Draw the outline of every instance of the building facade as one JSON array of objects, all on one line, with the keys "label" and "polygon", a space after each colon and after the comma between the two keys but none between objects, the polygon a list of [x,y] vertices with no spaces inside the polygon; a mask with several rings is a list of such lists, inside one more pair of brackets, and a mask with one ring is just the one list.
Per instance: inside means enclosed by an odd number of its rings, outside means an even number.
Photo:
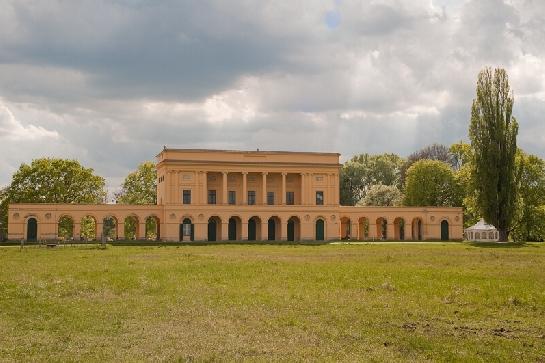
[{"label": "building facade", "polygon": [[[350,239],[355,240],[461,240],[463,236],[462,209],[445,207],[350,207],[339,205],[339,153],[327,153],[266,151],[240,151],[177,149],[164,149],[157,157],[157,205],[131,205],[111,204],[91,205],[69,204],[13,204],[9,206],[8,225],[8,239],[53,240],[59,238],[59,221],[72,220],[71,238],[80,239],[82,220],[93,220],[94,236],[98,239],[103,236],[108,224],[108,235],[113,239],[125,239],[128,225],[135,229],[131,236],[136,239],[155,238],[164,241],[250,241],[254,240],[297,241]],[[152,234],[148,229],[150,225],[155,226]]]}]

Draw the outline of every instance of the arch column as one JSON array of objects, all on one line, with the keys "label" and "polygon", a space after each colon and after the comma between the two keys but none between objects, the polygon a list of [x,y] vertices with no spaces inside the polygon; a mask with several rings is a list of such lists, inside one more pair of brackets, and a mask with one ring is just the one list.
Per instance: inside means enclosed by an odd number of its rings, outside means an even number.
[{"label": "arch column", "polygon": [[248,221],[247,219],[241,221],[241,240],[243,241],[247,241],[248,239]]},{"label": "arch column", "polygon": [[351,220],[350,235],[351,240],[352,239],[359,239],[359,222],[356,220],[355,222],[352,218]]},{"label": "arch column", "polygon": [[74,220],[73,225],[73,236],[72,236],[74,240],[80,240],[81,230],[81,223]]},{"label": "arch column", "polygon": [[139,217],[138,219],[138,226],[137,235],[137,239],[144,240],[146,237],[145,233],[146,231],[145,226],[146,228],[146,221],[144,220],[141,221]]},{"label": "arch column", "polygon": [[119,221],[119,219],[116,224],[117,234],[117,238],[120,240],[124,240],[125,238],[125,233],[124,235],[125,227],[124,218],[123,221]]},{"label": "arch column", "polygon": [[103,232],[104,225],[103,227],[103,220],[99,220],[101,221],[96,221],[95,228],[96,228],[95,235],[95,239],[98,240],[102,240],[104,230]]},{"label": "arch column", "polygon": [[388,220],[387,225],[387,234],[386,239],[389,240],[393,240],[395,237],[395,227],[394,223],[391,222],[393,221]]},{"label": "arch column", "polygon": [[229,239],[229,235],[228,233],[229,229],[229,225],[228,220],[227,218],[227,222],[224,222],[222,218],[221,229],[221,236],[217,236],[221,238],[218,239],[222,241],[228,241]]},{"label": "arch column", "polygon": [[281,220],[280,227],[280,240],[283,241],[287,241],[288,239],[287,231],[288,227],[289,217],[283,224]]},{"label": "arch column", "polygon": [[377,225],[376,222],[369,219],[368,235],[368,239],[374,240],[379,238],[378,235]]}]

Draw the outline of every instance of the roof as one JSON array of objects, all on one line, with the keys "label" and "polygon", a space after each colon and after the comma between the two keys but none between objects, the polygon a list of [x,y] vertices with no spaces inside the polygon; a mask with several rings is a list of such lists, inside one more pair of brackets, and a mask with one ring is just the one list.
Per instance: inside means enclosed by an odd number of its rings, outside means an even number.
[{"label": "roof", "polygon": [[331,155],[340,156],[340,153],[328,152],[323,152],[301,151],[292,151],[270,150],[259,150],[261,149],[253,150],[233,150],[211,149],[203,149],[181,148],[170,148],[165,146],[163,150],[156,156],[158,156],[164,151],[170,151],[189,152],[187,153],[196,152],[209,152],[232,153],[236,153],[259,154],[259,153],[266,154],[303,154],[326,155]]},{"label": "roof", "polygon": [[497,229],[492,225],[486,223],[482,217],[476,224],[467,228],[466,230],[485,230],[492,231]]}]

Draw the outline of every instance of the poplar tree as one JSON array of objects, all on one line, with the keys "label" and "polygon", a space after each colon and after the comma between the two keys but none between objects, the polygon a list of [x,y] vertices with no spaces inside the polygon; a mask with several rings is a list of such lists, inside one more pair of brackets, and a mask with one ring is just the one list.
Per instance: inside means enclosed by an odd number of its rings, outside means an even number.
[{"label": "poplar tree", "polygon": [[485,221],[497,227],[499,234],[499,241],[507,241],[509,236],[515,212],[516,202],[515,157],[517,149],[516,138],[518,131],[518,123],[512,115],[514,99],[510,90],[507,73],[504,69],[497,69],[485,68],[479,73],[477,82],[476,95],[472,105],[469,135],[474,152],[473,180],[476,191],[477,205]]}]

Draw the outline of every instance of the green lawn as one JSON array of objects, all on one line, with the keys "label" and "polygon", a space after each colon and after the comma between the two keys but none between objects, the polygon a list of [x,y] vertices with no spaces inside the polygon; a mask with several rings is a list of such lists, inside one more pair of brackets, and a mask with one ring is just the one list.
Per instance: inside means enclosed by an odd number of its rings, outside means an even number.
[{"label": "green lawn", "polygon": [[163,246],[108,246],[105,250],[92,246],[46,248],[34,246],[21,250],[17,247],[0,247],[0,360],[64,361],[69,360],[102,361],[270,360],[461,361],[545,361],[545,245],[529,244],[523,247],[480,247],[457,243],[429,244],[378,244],[305,246],[259,245]]}]

